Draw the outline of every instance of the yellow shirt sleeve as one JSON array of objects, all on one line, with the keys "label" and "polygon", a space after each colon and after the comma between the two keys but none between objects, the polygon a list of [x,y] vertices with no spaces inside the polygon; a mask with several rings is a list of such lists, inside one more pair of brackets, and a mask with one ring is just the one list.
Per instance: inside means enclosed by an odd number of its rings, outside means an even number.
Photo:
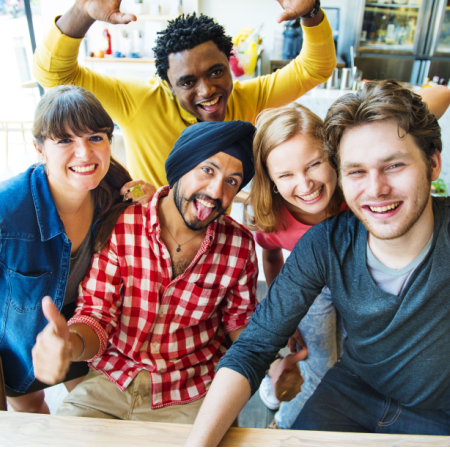
[{"label": "yellow shirt sleeve", "polygon": [[131,120],[141,103],[148,94],[152,87],[152,83],[132,77],[117,79],[117,78],[100,74],[78,64],[78,57],[79,49],[82,39],[71,38],[63,34],[54,22],[43,43],[37,47],[34,57],[33,66],[33,74],[44,88],[50,88],[62,85],[74,85],[79,86],[95,94],[115,122],[122,126]]},{"label": "yellow shirt sleeve", "polygon": [[285,67],[269,75],[242,82],[235,82],[233,93],[228,106],[226,120],[247,120],[254,123],[257,116],[263,109],[284,106],[294,101],[319,84],[326,81],[331,75],[336,66],[336,56],[332,30],[325,14],[323,21],[319,25],[312,27],[303,27],[303,46],[299,55]]}]

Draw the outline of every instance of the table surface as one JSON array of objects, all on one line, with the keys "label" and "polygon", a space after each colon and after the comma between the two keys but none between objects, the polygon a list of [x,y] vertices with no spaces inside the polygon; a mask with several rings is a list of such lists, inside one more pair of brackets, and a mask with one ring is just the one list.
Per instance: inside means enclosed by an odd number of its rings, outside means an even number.
[{"label": "table surface", "polygon": [[[170,424],[143,422],[82,418],[6,412],[0,412],[0,446],[71,446],[75,447],[96,446],[158,446],[171,447],[183,445],[191,429],[191,425]],[[331,447],[340,446],[344,447],[393,446],[450,446],[450,436],[424,436],[368,434],[306,431],[241,428],[231,428],[221,442],[220,446],[281,447],[293,446],[300,447],[311,446]]]}]

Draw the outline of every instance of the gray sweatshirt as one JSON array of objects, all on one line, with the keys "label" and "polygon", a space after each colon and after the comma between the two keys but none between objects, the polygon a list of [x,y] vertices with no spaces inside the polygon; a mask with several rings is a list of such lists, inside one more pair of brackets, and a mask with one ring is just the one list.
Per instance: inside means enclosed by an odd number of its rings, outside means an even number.
[{"label": "gray sweatshirt", "polygon": [[217,369],[228,367],[248,378],[253,393],[258,389],[261,379],[280,348],[284,347],[322,288],[327,285],[333,294],[334,305],[342,315],[348,336],[344,344],[343,363],[377,391],[402,403],[406,406],[427,409],[450,410],[450,237],[449,232],[450,198],[433,198],[433,209],[435,220],[434,233],[430,251],[413,273],[399,296],[384,291],[375,284],[367,268],[366,259],[367,230],[351,211],[344,212],[313,227],[300,239],[277,277],[270,287],[267,296],[258,306],[247,327],[221,360]]}]

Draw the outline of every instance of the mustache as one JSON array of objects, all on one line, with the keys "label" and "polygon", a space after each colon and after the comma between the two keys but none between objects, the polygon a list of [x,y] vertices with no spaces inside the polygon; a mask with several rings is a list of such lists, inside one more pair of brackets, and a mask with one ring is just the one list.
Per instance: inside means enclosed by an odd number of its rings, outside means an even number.
[{"label": "mustache", "polygon": [[185,200],[188,202],[195,201],[193,200],[199,199],[206,200],[210,202],[215,204],[216,207],[219,211],[223,209],[222,206],[222,201],[219,199],[214,199],[211,197],[205,194],[198,194],[196,193],[191,196]]}]

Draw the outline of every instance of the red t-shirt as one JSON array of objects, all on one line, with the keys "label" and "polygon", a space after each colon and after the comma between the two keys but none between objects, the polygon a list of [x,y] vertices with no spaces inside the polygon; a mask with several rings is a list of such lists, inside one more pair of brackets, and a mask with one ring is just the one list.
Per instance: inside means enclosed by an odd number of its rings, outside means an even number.
[{"label": "red t-shirt", "polygon": [[[306,225],[296,220],[284,205],[281,212],[283,222],[286,227],[285,231],[282,226],[278,231],[270,233],[265,233],[258,230],[255,234],[255,240],[263,249],[270,250],[281,248],[290,251],[292,251],[298,241],[313,225]],[[340,211],[345,211],[349,209],[346,203],[342,203]]]}]

